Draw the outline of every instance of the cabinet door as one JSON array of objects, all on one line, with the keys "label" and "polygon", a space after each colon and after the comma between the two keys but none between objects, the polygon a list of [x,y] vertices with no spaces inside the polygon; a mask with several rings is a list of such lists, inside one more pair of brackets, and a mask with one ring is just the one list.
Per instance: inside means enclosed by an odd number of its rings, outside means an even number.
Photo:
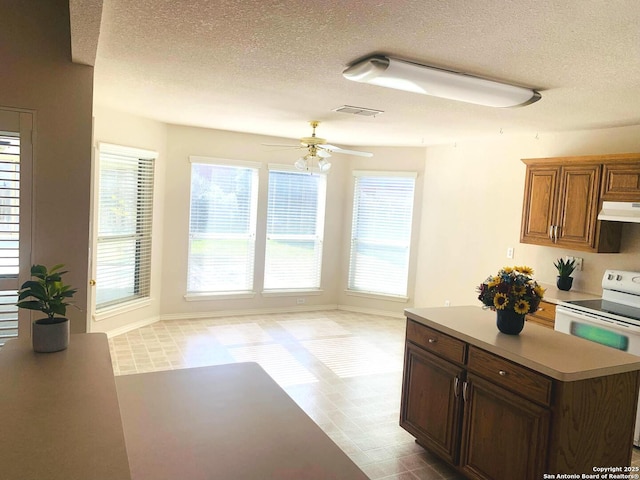
[{"label": "cabinet door", "polygon": [[601,165],[568,165],[561,168],[561,179],[555,224],[558,228],[556,234],[556,245],[568,247],[595,247],[595,242],[598,207],[598,198],[600,179]]},{"label": "cabinet door", "polygon": [[551,229],[554,224],[555,199],[558,186],[560,166],[528,166],[526,176],[521,232],[521,243],[552,244]]},{"label": "cabinet door", "polygon": [[603,168],[602,192],[601,199],[609,201],[623,201],[640,202],[640,155],[638,159],[635,163],[611,164],[605,164]]},{"label": "cabinet door", "polygon": [[464,419],[462,435],[462,447],[460,467],[471,479],[505,479],[538,480],[543,477],[547,455],[550,415],[547,409],[492,384],[474,375],[470,374],[466,383],[465,394]]},{"label": "cabinet door", "polygon": [[460,393],[464,372],[461,368],[407,342],[401,406],[400,425],[417,439],[419,443],[440,455],[454,465],[457,461],[462,401]]}]

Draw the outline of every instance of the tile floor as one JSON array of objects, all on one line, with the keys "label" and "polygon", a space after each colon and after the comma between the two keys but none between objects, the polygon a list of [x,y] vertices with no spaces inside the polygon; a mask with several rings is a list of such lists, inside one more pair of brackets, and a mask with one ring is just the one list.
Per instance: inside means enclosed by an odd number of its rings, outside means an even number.
[{"label": "tile floor", "polygon": [[[415,444],[413,437],[398,426],[405,324],[403,319],[333,310],[329,311],[159,322],[110,339],[110,345],[115,375],[119,375],[247,361],[258,362],[371,479],[434,480],[463,478],[434,456]],[[640,465],[640,454],[634,450],[633,465]]]}]

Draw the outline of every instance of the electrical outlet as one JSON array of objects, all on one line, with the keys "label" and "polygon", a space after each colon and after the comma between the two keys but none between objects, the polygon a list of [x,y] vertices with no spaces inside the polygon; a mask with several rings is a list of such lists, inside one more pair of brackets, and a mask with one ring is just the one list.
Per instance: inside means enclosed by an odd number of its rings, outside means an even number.
[{"label": "electrical outlet", "polygon": [[507,250],[507,258],[512,259],[514,258],[514,248],[512,247],[508,247]]},{"label": "electrical outlet", "polygon": [[444,304],[447,308],[448,307],[450,306],[450,302],[449,300],[445,300]]},{"label": "electrical outlet", "polygon": [[575,270],[578,271],[582,271],[583,269],[583,258],[580,257],[566,256],[565,261],[569,262],[572,260],[576,261],[575,262]]},{"label": "electrical outlet", "polygon": [[305,298],[298,298],[297,297],[296,302],[298,305],[305,304],[306,300]]}]

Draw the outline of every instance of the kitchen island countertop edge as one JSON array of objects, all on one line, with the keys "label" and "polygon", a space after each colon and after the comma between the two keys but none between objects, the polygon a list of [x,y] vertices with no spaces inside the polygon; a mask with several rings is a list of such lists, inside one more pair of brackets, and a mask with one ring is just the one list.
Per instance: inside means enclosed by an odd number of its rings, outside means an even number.
[{"label": "kitchen island countertop edge", "polygon": [[410,308],[404,310],[406,317],[419,323],[499,356],[563,382],[575,381],[640,370],[640,357],[580,338],[555,331],[528,321],[520,335],[506,335],[497,330],[495,312],[478,306],[460,306],[456,307]]}]

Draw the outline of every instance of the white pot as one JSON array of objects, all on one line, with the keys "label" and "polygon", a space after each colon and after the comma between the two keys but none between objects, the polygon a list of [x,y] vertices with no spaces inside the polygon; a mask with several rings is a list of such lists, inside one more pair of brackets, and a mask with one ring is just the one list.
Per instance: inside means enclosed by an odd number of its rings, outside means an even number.
[{"label": "white pot", "polygon": [[35,320],[32,324],[32,345],[35,352],[49,353],[63,350],[67,348],[69,343],[69,320],[66,318],[55,318],[60,321],[56,323],[42,323],[48,321],[48,319]]}]

